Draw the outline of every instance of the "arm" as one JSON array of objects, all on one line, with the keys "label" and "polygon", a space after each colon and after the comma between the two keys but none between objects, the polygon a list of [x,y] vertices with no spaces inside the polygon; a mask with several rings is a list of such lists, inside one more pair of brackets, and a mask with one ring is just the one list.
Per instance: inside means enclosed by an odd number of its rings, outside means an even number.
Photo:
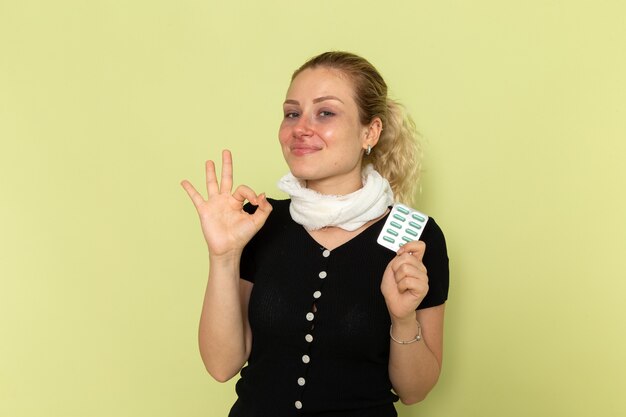
[{"label": "arm", "polygon": [[437,382],[441,370],[443,346],[443,329],[444,305],[424,309],[415,311],[428,292],[428,275],[422,260],[426,248],[424,242],[411,242],[400,249],[385,271],[381,287],[391,318],[393,338],[400,341],[412,341],[418,333],[418,322],[421,328],[421,340],[406,344],[400,344],[390,339],[389,375],[393,387],[403,403],[410,404],[423,400]]},{"label": "arm", "polygon": [[417,332],[417,321],[421,326],[421,333],[422,337],[420,341],[408,344],[399,344],[391,340],[389,366],[389,373],[392,386],[404,404],[412,404],[423,400],[437,382],[441,371],[443,348],[443,333],[444,305],[416,311],[415,317],[405,321],[396,321],[392,323],[394,339],[405,341],[414,339]]},{"label": "arm", "polygon": [[[201,356],[208,372],[216,379],[223,382],[231,378],[241,369],[249,355],[251,343],[251,333],[247,318],[247,310],[252,284],[239,278],[239,264],[244,247],[263,225],[273,209],[263,194],[259,195],[246,186],[240,186],[232,193],[232,159],[229,151],[223,151],[222,164],[221,185],[217,181],[214,163],[207,160],[206,169],[207,200],[205,200],[188,181],[183,181],[182,185],[191,199],[198,213],[209,253],[209,275],[199,327],[199,344]],[[246,200],[259,207],[254,214],[245,213],[242,206]]]},{"label": "arm", "polygon": [[198,340],[201,357],[206,368],[213,378],[220,382],[227,381],[237,374],[248,359],[251,346],[252,336],[250,327],[247,317],[248,304],[253,284],[249,282],[239,278],[239,259],[231,260],[210,261],[209,274],[200,321],[198,335]]}]

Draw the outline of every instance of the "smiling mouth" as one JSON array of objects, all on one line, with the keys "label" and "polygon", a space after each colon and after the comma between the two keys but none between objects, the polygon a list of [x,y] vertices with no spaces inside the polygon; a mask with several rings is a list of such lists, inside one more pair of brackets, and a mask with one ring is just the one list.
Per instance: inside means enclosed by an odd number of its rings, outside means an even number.
[{"label": "smiling mouth", "polygon": [[321,150],[322,149],[317,147],[303,146],[295,146],[290,148],[291,153],[297,156],[301,156],[311,154]]}]

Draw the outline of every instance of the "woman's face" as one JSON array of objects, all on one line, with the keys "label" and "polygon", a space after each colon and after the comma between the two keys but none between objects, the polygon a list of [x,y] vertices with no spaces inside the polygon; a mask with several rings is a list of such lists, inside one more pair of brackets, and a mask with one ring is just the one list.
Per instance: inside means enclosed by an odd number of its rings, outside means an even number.
[{"label": "woman's face", "polygon": [[289,87],[283,107],[284,117],[279,130],[279,138],[284,157],[293,175],[298,178],[306,181],[307,187],[323,194],[347,194],[362,188],[361,173],[361,163],[363,150],[370,142],[368,137],[369,127],[361,124],[351,82],[336,70],[320,67],[302,71],[293,81]]}]

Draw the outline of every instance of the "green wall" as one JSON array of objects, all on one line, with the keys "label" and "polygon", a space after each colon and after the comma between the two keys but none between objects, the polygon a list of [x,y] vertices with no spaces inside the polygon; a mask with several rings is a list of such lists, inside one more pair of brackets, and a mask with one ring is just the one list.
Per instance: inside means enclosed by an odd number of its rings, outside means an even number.
[{"label": "green wall", "polygon": [[201,185],[205,158],[218,158],[223,147],[233,150],[237,181],[280,198],[274,182],[287,171],[276,140],[282,102],[291,71],[312,55],[330,49],[345,49],[364,55],[382,71],[395,97],[407,104],[426,140],[426,162],[419,208],[435,217],[447,233],[453,281],[447,311],[444,370],[439,384],[424,404],[401,408],[401,417],[626,416],[626,336],[624,330],[626,279],[626,170],[621,160],[626,156],[626,7],[622,1],[315,1],[168,1],[0,0],[0,417],[184,417],[225,415],[234,398],[233,383],[219,384],[206,375],[196,347],[196,329],[207,273],[206,251],[193,207],[178,182],[184,178]]}]

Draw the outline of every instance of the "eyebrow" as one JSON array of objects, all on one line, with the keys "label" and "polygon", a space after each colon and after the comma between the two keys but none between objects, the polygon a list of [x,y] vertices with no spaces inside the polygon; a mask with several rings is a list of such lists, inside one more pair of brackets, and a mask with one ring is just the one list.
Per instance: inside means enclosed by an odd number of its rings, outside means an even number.
[{"label": "eyebrow", "polygon": [[[342,103],[344,102],[336,96],[328,95],[330,96],[324,96],[313,99],[313,103],[317,103],[328,100],[336,100]],[[297,105],[301,104],[296,100],[288,99],[283,103],[288,104],[293,104]]]}]

